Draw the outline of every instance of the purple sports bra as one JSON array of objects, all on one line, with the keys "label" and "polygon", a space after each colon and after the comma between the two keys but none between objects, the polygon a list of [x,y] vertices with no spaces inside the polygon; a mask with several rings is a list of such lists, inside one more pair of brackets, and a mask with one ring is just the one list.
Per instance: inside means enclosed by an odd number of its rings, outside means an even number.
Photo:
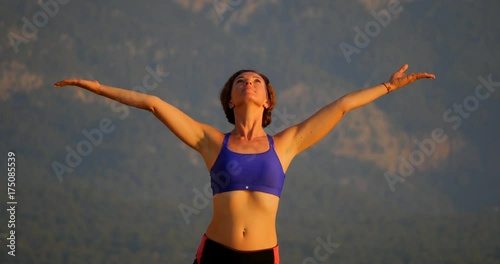
[{"label": "purple sports bra", "polygon": [[282,166],[274,149],[274,142],[271,136],[267,135],[270,146],[268,150],[262,153],[254,154],[242,154],[231,151],[227,146],[230,133],[226,133],[224,138],[221,150],[215,162],[210,171],[211,184],[213,195],[220,193],[239,190],[259,191],[275,195],[280,197],[284,182],[285,176]]}]

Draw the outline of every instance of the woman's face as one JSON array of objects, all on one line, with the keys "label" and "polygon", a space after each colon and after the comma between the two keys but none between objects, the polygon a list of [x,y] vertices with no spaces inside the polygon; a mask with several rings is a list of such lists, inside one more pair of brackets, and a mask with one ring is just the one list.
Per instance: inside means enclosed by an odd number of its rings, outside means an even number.
[{"label": "woman's face", "polygon": [[232,102],[232,106],[236,107],[242,104],[249,103],[268,108],[268,100],[267,89],[266,84],[263,78],[258,74],[254,72],[244,72],[237,76],[233,82],[233,85],[231,93],[230,108]]}]

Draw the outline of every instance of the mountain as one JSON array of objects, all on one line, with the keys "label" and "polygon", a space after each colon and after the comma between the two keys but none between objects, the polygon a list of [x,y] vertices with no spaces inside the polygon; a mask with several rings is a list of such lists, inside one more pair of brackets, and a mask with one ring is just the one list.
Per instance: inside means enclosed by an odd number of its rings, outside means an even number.
[{"label": "mountain", "polygon": [[[268,75],[277,91],[277,104],[267,133],[274,134],[303,120],[328,103],[347,93],[386,81],[404,62],[410,65],[409,71],[436,73],[437,79],[420,81],[346,114],[337,127],[316,145],[297,157],[288,170],[277,220],[282,263],[452,263],[500,263],[500,229],[499,126],[494,115],[500,110],[498,87],[500,81],[498,44],[500,27],[496,22],[497,1],[401,1],[377,0],[343,1],[204,1],[200,0],[84,1],[43,0],[2,3],[0,29],[5,37],[0,39],[0,148],[6,160],[9,151],[15,153],[15,229],[8,227],[11,210],[0,216],[0,242],[8,245],[11,230],[15,231],[16,258],[7,254],[13,251],[4,245],[0,255],[0,263],[191,263],[202,235],[211,217],[210,195],[204,193],[210,178],[199,155],[184,145],[150,113],[130,108],[73,87],[53,88],[53,82],[69,77],[96,79],[102,83],[157,95],[196,119],[226,132],[232,129],[225,119],[217,97],[227,77],[241,68],[254,68]],[[320,240],[334,242],[338,247],[322,262],[313,255]],[[8,174],[1,183],[2,210],[8,209]],[[179,210],[188,205],[194,212],[188,216]],[[0,171],[13,167],[2,161]]]}]

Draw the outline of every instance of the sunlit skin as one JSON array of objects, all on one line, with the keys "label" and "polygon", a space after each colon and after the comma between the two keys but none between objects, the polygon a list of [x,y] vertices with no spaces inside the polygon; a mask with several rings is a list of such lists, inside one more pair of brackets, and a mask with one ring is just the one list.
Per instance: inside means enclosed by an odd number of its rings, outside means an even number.
[{"label": "sunlit skin", "polygon": [[[277,245],[276,218],[280,198],[274,195],[255,191],[240,190],[216,194],[213,199],[213,216],[205,234],[211,239],[235,250],[250,251],[271,248]],[[386,83],[350,93],[323,107],[303,122],[289,127],[274,135],[275,149],[284,171],[286,172],[293,158],[319,141],[339,122],[346,112],[369,103],[386,94],[423,78],[435,79],[434,74],[424,73],[405,74],[408,67],[405,63]],[[134,107],[150,111],[172,131],[183,142],[200,153],[206,163],[207,171],[211,169],[221,149],[224,136],[222,132],[208,125],[194,120],[175,107],[157,97],[128,90],[102,85],[95,81],[69,79],[56,82],[55,87],[70,86],[77,86],[98,94]],[[265,82],[258,74],[251,72],[244,72],[235,79],[231,93],[230,107],[234,110],[235,124],[228,141],[228,147],[231,151],[250,154],[264,152],[270,148],[262,123],[262,113],[269,104]]]},{"label": "sunlit skin", "polygon": [[[233,191],[218,194],[214,196],[213,203],[214,210],[212,220],[205,234],[213,240],[238,250],[254,250],[271,248],[277,245],[276,229],[275,224],[279,201],[277,196],[261,192],[243,191]],[[236,77],[231,92],[231,99],[229,103],[235,114],[235,125],[228,142],[228,148],[235,152],[249,154],[265,152],[270,148],[266,133],[261,125],[264,108],[268,107],[268,100],[266,84],[258,74],[251,72],[245,72]],[[211,164],[215,161],[216,157],[212,157]]]}]

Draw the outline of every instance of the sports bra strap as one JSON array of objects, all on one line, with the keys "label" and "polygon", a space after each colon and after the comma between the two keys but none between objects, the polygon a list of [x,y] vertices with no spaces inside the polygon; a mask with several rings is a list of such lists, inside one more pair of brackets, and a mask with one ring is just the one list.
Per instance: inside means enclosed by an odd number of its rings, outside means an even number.
[{"label": "sports bra strap", "polygon": [[269,141],[270,147],[270,149],[273,149],[274,147],[274,142],[272,136],[268,135],[267,136]]},{"label": "sports bra strap", "polygon": [[227,145],[230,134],[231,133],[226,133],[224,137],[223,144],[224,147],[228,146]]}]

